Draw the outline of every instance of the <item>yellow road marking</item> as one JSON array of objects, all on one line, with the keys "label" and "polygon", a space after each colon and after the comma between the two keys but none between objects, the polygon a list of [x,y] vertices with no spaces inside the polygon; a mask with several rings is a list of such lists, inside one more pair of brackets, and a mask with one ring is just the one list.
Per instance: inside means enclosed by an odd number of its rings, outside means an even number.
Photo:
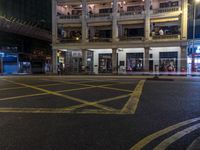
[{"label": "yellow road marking", "polygon": [[9,88],[1,88],[0,91],[12,90],[19,89],[24,89],[26,87],[11,87]]},{"label": "yellow road marking", "polygon": [[132,147],[131,146],[130,150],[141,150],[143,148],[152,141],[159,137],[164,135],[170,132],[179,128],[187,125],[200,120],[200,117],[198,117],[196,118],[190,119],[176,124],[168,127],[159,131],[156,132],[144,138],[137,143]]},{"label": "yellow road marking", "polygon": [[142,80],[140,81],[139,81],[137,85],[132,94],[132,95],[125,105],[122,109],[121,112],[124,113],[129,113],[134,114],[137,108],[142,92],[145,81],[146,80]]},{"label": "yellow road marking", "polygon": [[[12,90],[19,89],[23,89],[27,87],[11,87],[9,88],[1,88],[0,91]],[[39,85],[38,87],[52,86],[57,85],[61,85],[61,83],[51,83],[53,84],[49,84]]]},{"label": "yellow road marking", "polygon": [[[107,87],[105,86],[113,85],[116,83],[104,85],[97,86],[99,85],[93,85],[81,83],[75,83],[67,81],[61,81],[53,80],[53,81],[60,82],[60,83],[69,84],[77,85],[82,86],[87,86],[95,88],[98,87],[98,88],[109,89],[120,91],[127,92],[133,92],[130,90],[121,89],[117,88]],[[48,79],[42,79],[48,81],[52,81]],[[115,84],[119,84],[121,83],[117,83]]]},{"label": "yellow road marking", "polygon": [[0,108],[0,113],[46,113],[50,114],[57,113],[66,113],[83,114],[97,114],[95,115],[104,114],[113,114],[124,115],[122,114],[118,111],[106,111],[94,109],[92,111],[91,109],[79,111],[71,111],[70,109],[56,108]]},{"label": "yellow road marking", "polygon": [[48,93],[40,93],[36,94],[31,94],[19,96],[15,96],[11,97],[1,98],[0,101],[10,100],[15,99],[23,98],[32,97],[44,95],[48,95]]},{"label": "yellow road marking", "polygon": [[[127,95],[123,95],[115,97],[104,99],[98,101],[92,102],[90,103],[93,104],[98,104],[107,102],[116,100],[120,99],[125,98],[131,95],[132,94],[125,94]],[[87,106],[89,105],[83,104],[79,104],[81,105],[70,106],[72,107],[68,107],[66,108],[72,110],[82,108]]]},{"label": "yellow road marking", "polygon": [[37,90],[48,94],[54,95],[68,99],[74,101],[81,103],[82,103],[93,106],[99,108],[109,111],[115,111],[115,109],[110,107],[98,104],[91,104],[90,102],[77,98],[71,96],[65,95],[62,94],[57,92],[51,91],[44,89],[34,86],[26,84],[20,83],[13,81],[5,79],[4,80],[9,82],[12,83],[23,86]]},{"label": "yellow road marking", "polygon": [[167,148],[168,146],[181,138],[186,135],[189,134],[194,131],[200,128],[200,123],[197,124],[192,126],[191,126],[179,132],[177,132],[177,133],[162,141],[159,145],[154,148],[154,150],[163,150]]}]

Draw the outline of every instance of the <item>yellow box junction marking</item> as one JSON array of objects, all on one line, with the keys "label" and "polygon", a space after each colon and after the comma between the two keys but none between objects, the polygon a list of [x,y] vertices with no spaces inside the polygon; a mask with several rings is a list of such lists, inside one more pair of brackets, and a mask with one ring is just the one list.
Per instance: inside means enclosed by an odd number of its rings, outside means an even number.
[{"label": "yellow box junction marking", "polygon": [[191,119],[178,123],[173,125],[161,130],[154,133],[144,138],[137,143],[132,147],[131,146],[130,150],[140,150],[146,146],[148,144],[154,140],[170,132],[179,128],[198,121],[200,120],[200,117],[198,117],[196,118]]},{"label": "yellow box junction marking", "polygon": [[137,85],[132,94],[132,95],[127,102],[123,108],[122,107],[121,113],[129,113],[134,114],[137,108],[142,92],[145,81],[146,80],[142,80],[140,81],[139,81]]},{"label": "yellow box junction marking", "polygon": [[34,86],[26,84],[20,83],[13,81],[5,79],[4,80],[9,82],[12,83],[23,86],[30,88],[46,93],[57,96],[61,97],[74,101],[81,103],[87,104],[95,107],[103,109],[109,111],[116,111],[115,109],[110,107],[98,104],[90,104],[92,103],[78,98],[77,98],[66,95],[64,95],[60,93],[52,91],[47,90]]}]

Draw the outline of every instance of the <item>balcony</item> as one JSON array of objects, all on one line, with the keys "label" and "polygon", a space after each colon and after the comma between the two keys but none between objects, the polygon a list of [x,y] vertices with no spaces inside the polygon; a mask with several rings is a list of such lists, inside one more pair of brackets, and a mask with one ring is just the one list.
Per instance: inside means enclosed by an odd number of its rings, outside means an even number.
[{"label": "balcony", "polygon": [[89,38],[89,42],[112,42],[112,38],[104,38],[98,37],[94,37],[90,39]]},{"label": "balcony", "polygon": [[153,14],[164,13],[172,12],[176,12],[179,11],[179,7],[172,7],[168,8],[163,8],[155,9],[153,10]]},{"label": "balcony", "polygon": [[163,40],[180,40],[180,35],[178,34],[171,34],[167,35],[154,35],[152,36],[152,40],[160,40],[158,41]]},{"label": "balcony", "polygon": [[81,15],[62,15],[58,16],[58,23],[80,23],[81,21]]},{"label": "balcony", "polygon": [[118,40],[123,41],[143,41],[144,39],[144,37],[140,36],[133,36],[131,37],[123,36],[118,38],[120,39]]},{"label": "balcony", "polygon": [[57,41],[59,41],[59,43],[80,43],[81,41],[81,39],[79,38],[61,38]]},{"label": "balcony", "polygon": [[88,17],[89,15],[88,20],[90,22],[100,22],[107,21],[111,21],[112,17],[112,14],[110,13],[100,13],[96,14],[89,14]]},{"label": "balcony", "polygon": [[170,8],[165,8],[153,9],[151,15],[153,17],[161,17],[159,16],[164,17],[168,17],[179,16],[181,14],[181,10],[180,7],[168,7]]}]

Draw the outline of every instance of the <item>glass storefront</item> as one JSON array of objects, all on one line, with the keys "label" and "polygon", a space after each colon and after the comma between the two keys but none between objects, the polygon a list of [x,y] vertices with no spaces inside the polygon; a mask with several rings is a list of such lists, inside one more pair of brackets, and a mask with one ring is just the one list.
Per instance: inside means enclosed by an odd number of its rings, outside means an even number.
[{"label": "glass storefront", "polygon": [[143,53],[127,53],[126,56],[126,63],[127,61],[126,65],[127,63],[126,68],[127,72],[132,72],[136,71],[135,72],[139,71],[143,71]]},{"label": "glass storefront", "polygon": [[99,54],[99,73],[112,73],[112,54]]},{"label": "glass storefront", "polygon": [[177,66],[178,52],[160,52],[160,60],[159,64],[160,62],[159,66],[160,66],[159,70],[162,72],[177,72]]}]

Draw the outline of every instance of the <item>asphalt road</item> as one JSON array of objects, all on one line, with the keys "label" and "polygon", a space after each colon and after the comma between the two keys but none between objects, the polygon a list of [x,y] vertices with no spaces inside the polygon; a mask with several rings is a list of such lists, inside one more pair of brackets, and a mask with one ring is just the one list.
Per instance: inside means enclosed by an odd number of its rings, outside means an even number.
[{"label": "asphalt road", "polygon": [[190,79],[178,78],[167,80],[163,79],[158,81],[152,80],[148,80],[144,77],[91,77],[87,76],[81,77],[71,77],[65,76],[63,77],[28,76],[24,77],[0,77],[0,150],[129,150],[127,149],[137,150],[142,149],[149,150],[153,149],[158,150],[185,150],[200,134],[200,78]]}]

